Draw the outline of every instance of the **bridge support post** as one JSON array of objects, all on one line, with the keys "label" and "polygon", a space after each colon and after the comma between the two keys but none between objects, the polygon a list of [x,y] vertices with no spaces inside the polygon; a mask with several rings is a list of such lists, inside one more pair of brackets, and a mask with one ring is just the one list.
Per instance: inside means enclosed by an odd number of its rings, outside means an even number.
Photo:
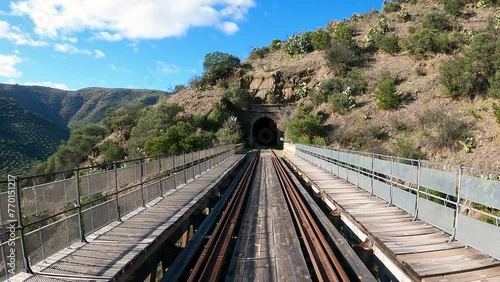
[{"label": "bridge support post", "polygon": [[191,229],[191,225],[190,224],[184,233],[182,237],[182,242],[181,247],[184,248],[187,246],[189,239],[189,234]]}]

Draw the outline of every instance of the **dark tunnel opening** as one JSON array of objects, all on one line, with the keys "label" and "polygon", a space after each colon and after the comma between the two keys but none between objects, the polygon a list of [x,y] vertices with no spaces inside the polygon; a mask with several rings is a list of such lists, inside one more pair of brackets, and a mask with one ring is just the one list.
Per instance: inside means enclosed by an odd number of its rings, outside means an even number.
[{"label": "dark tunnel opening", "polygon": [[278,146],[279,136],[279,132],[276,123],[270,118],[265,117],[257,120],[254,124],[252,128],[252,140],[255,146],[260,146],[267,147]]}]

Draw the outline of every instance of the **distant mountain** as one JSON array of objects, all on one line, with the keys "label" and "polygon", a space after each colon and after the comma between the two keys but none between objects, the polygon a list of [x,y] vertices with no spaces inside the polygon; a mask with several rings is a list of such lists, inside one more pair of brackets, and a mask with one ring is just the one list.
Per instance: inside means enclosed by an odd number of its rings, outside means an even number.
[{"label": "distant mountain", "polygon": [[139,101],[146,105],[152,105],[156,103],[160,97],[168,96],[169,92],[153,90],[131,89],[87,88],[75,91],[66,91],[52,88],[37,86],[26,86],[6,84],[0,84],[0,97],[12,98],[15,104],[22,108],[26,109],[62,127],[68,127],[72,128],[81,126],[90,122],[99,122],[104,116],[106,109],[111,107],[117,108],[124,104],[134,101]]},{"label": "distant mountain", "polygon": [[4,179],[7,173],[25,174],[35,162],[45,160],[54,153],[61,141],[69,138],[69,128],[76,128],[92,122],[97,123],[104,117],[107,108],[116,108],[133,101],[139,101],[146,105],[153,105],[162,97],[169,96],[169,92],[153,90],[87,88],[75,91],[66,91],[47,87],[0,84],[0,179]]}]

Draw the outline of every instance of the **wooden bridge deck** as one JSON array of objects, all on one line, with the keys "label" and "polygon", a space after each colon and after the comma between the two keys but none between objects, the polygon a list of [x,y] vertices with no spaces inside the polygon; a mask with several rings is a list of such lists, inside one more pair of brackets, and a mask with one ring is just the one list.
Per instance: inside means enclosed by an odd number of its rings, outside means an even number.
[{"label": "wooden bridge deck", "polygon": [[87,237],[88,244],[78,243],[52,256],[45,261],[35,265],[32,268],[36,275],[22,273],[10,279],[13,281],[106,281],[110,279],[134,259],[146,250],[145,249],[161,237],[173,232],[173,226],[187,217],[197,208],[197,204],[242,160],[243,155],[236,155],[231,157],[223,163],[202,175],[195,180],[170,191],[164,198],[148,204],[146,208],[142,208],[125,216],[122,223],[114,222]]},{"label": "wooden bridge deck", "polygon": [[500,281],[500,263],[489,256],[474,249],[465,247],[462,243],[455,241],[449,242],[449,235],[419,220],[414,221],[412,216],[394,206],[390,206],[383,200],[378,198],[359,188],[295,155],[287,154],[286,158],[308,179],[315,188],[326,193],[326,201],[330,201],[340,212],[342,220],[348,224],[351,229],[362,240],[368,239],[373,245],[375,255],[380,259],[384,257],[391,261],[385,265],[392,265],[399,268],[401,274],[397,279],[401,281],[426,281],[430,282],[443,281]]},{"label": "wooden bridge deck", "polygon": [[241,228],[229,270],[225,281],[311,281],[310,275],[300,245],[285,198],[271,160],[271,155],[262,153],[262,157],[257,168]]}]

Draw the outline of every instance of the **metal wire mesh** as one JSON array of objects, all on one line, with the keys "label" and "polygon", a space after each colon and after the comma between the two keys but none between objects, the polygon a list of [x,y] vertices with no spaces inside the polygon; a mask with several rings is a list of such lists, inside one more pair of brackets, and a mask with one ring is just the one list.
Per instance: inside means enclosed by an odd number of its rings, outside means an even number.
[{"label": "metal wire mesh", "polygon": [[117,214],[117,210],[116,203],[115,199],[111,199],[107,201],[88,208],[82,211],[82,215],[85,233],[85,234],[89,234],[102,227],[118,219]]},{"label": "metal wire mesh", "polygon": [[107,192],[115,189],[115,172],[112,170],[108,171],[98,173],[85,175],[80,177],[81,181],[81,196],[84,197],[90,196],[99,193]]},{"label": "metal wire mesh", "polygon": [[139,187],[132,189],[123,194],[120,194],[119,198],[120,212],[122,216],[127,214],[132,211],[142,206],[142,196],[140,187]]},{"label": "metal wire mesh", "polygon": [[58,208],[68,203],[76,201],[77,197],[76,189],[77,187],[77,183],[76,178],[69,178],[71,179],[57,181],[35,186],[23,188],[21,192],[21,204],[23,208],[23,216],[29,216],[41,213],[42,212]]},{"label": "metal wire mesh", "polygon": [[141,180],[141,173],[140,168],[141,170],[140,164],[136,164],[138,165],[134,165],[123,168],[117,169],[117,173],[118,183],[119,187],[122,188],[129,186],[127,185],[135,184],[139,183]]},{"label": "metal wire mesh", "polygon": [[159,173],[159,162],[157,161],[150,161],[152,162],[143,163],[143,167],[144,175],[145,178],[148,178],[155,175]]},{"label": "metal wire mesh", "polygon": [[169,158],[165,158],[161,159],[161,173],[166,172],[173,169],[174,167],[174,162],[173,164],[174,158],[172,157],[167,157]]},{"label": "metal wire mesh", "polygon": [[79,228],[77,215],[75,214],[44,226],[25,235],[25,239],[27,250],[31,264],[35,264],[44,260],[50,256],[67,247],[78,240],[79,240]]}]

